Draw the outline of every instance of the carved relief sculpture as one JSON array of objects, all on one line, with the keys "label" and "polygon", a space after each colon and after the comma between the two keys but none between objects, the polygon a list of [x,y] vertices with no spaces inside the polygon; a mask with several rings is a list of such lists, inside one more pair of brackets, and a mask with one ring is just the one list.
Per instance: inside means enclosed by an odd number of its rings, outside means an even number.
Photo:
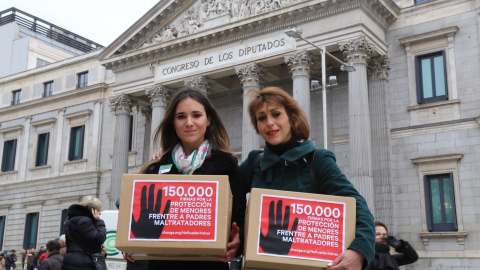
[{"label": "carved relief sculpture", "polygon": [[265,5],[264,0],[256,0],[254,6],[253,11],[254,9],[254,15],[257,15],[264,12],[265,8]]},{"label": "carved relief sculpture", "polygon": [[297,2],[306,1],[304,0],[200,0],[198,4],[184,12],[183,18],[176,20],[168,26],[162,27],[160,31],[156,32],[150,39],[146,41],[140,46],[141,48],[178,38],[201,31],[205,21],[226,14],[230,15],[230,18],[242,19],[267,12],[287,6]]},{"label": "carved relief sculpture", "polygon": [[240,10],[240,0],[233,0],[231,4],[231,16],[234,17],[238,17]]},{"label": "carved relief sculpture", "polygon": [[226,1],[224,0],[216,0],[217,11],[217,15],[221,15],[226,13],[227,11],[226,5]]},{"label": "carved relief sculpture", "polygon": [[207,17],[208,19],[208,6],[209,4],[207,0],[202,0],[201,5],[200,3],[199,19],[199,23],[202,24]]},{"label": "carved relief sculpture", "polygon": [[211,18],[217,14],[216,2],[214,0],[210,0],[209,5],[208,3],[207,18]]},{"label": "carved relief sculpture", "polygon": [[248,4],[248,0],[243,0],[243,1],[240,8],[239,15],[238,17],[241,18],[245,18],[249,16],[250,16],[250,9]]}]

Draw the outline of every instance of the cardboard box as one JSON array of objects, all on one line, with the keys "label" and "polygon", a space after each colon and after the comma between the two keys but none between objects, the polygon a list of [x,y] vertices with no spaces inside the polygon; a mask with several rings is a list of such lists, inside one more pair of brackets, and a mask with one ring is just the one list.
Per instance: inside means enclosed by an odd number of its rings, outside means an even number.
[{"label": "cardboard box", "polygon": [[218,260],[218,256],[222,256],[226,253],[231,224],[232,198],[227,175],[182,175],[124,174],[122,181],[118,222],[116,244],[117,249],[132,255],[136,259],[187,260]]},{"label": "cardboard box", "polygon": [[243,265],[244,269],[270,269],[283,270],[300,269],[305,270],[326,268],[328,264],[346,250],[355,237],[356,205],[355,198],[305,193],[253,188],[248,203],[245,226],[245,248]]}]

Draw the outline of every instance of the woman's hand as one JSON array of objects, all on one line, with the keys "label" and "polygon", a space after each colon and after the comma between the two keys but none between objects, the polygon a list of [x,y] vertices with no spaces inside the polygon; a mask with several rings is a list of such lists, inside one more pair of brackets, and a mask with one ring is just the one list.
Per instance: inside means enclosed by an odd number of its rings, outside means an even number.
[{"label": "woman's hand", "polygon": [[92,208],[91,211],[95,219],[100,219],[101,212],[99,212],[101,211],[94,208]]},{"label": "woman's hand", "polygon": [[327,270],[361,270],[363,263],[364,258],[363,255],[358,252],[354,250],[346,250],[346,251],[339,255],[333,262],[328,265]]},{"label": "woman's hand", "polygon": [[233,260],[234,259],[240,245],[240,239],[239,228],[235,222],[232,224],[231,233],[230,231],[229,241],[230,241],[227,245],[227,252],[225,256],[221,257],[219,257],[219,260],[223,262],[229,262]]},{"label": "woman's hand", "polygon": [[123,258],[132,262],[135,262],[135,260],[130,254],[122,252],[123,256]]},{"label": "woman's hand", "polygon": [[152,156],[152,160],[154,160],[161,159],[161,158],[163,155],[163,150],[160,148],[158,152],[153,154]]}]

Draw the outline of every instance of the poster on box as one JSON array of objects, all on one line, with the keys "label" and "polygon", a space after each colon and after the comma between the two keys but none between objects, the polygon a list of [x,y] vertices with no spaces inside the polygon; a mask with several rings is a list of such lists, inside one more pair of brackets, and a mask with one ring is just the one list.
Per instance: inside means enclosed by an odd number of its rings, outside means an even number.
[{"label": "poster on box", "polygon": [[219,181],[191,181],[157,180],[153,181],[147,180],[135,180],[133,184],[130,223],[128,241],[192,241],[215,242],[217,238],[217,229],[218,191]]},{"label": "poster on box", "polygon": [[345,249],[345,221],[346,203],[289,197],[268,195],[261,195],[261,204],[259,228],[259,236],[257,246],[257,255],[275,256],[323,261],[332,261],[340,255]]}]

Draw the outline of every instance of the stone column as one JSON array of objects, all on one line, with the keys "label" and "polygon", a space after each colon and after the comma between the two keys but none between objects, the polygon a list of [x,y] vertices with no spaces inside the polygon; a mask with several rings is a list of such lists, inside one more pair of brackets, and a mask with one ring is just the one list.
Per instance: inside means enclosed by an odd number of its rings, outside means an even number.
[{"label": "stone column", "polygon": [[111,108],[114,112],[116,118],[115,122],[113,155],[110,188],[110,209],[116,209],[115,202],[120,195],[120,188],[123,174],[128,172],[128,148],[130,116],[132,108],[137,102],[130,95],[122,94],[109,98]]},{"label": "stone column", "polygon": [[373,50],[364,37],[361,37],[339,45],[346,58],[346,62],[350,63],[357,70],[348,74],[349,83],[348,81],[349,123],[350,164],[350,180],[366,200],[371,211],[374,215],[374,194],[372,172],[372,161],[371,130],[370,117],[368,96],[367,73],[367,62]]},{"label": "stone column", "polygon": [[143,150],[143,158],[142,163],[144,164],[151,159],[150,151],[151,147],[150,148],[151,142],[151,125],[152,109],[153,108],[149,107],[142,106],[140,110],[145,119],[144,130],[144,136],[143,143],[144,141]]},{"label": "stone column", "polygon": [[389,60],[387,55],[377,57],[373,58],[368,62],[367,71],[369,78],[368,88],[369,96],[370,111],[372,138],[372,161],[374,190],[375,214],[376,219],[381,220],[394,232],[394,217],[392,184],[391,165],[391,153],[389,119],[389,108],[387,103],[390,99],[386,96],[388,89]]},{"label": "stone column", "polygon": [[[30,124],[32,117],[28,115],[25,119],[24,138],[24,142],[22,148],[22,158],[18,164],[19,166],[17,167],[19,172],[19,179],[24,180],[26,179],[27,169],[28,171],[28,166],[27,162],[28,158],[27,158],[29,147],[28,148],[30,137]],[[19,139],[18,142],[17,146],[18,148],[21,144]],[[34,152],[33,157],[35,160],[35,154]]]},{"label": "stone column", "polygon": [[[245,160],[247,158],[250,151],[260,148],[260,139],[251,123],[249,114],[248,113],[248,105],[251,99],[250,97],[246,96],[243,99],[242,143],[242,160]],[[262,77],[266,74],[265,70],[256,63],[251,63],[240,66],[235,67],[235,70],[243,86],[243,93],[245,94],[253,88],[260,88],[260,81]]]},{"label": "stone column", "polygon": [[312,126],[310,114],[310,68],[312,64],[312,59],[310,55],[307,51],[301,51],[285,56],[285,62],[289,67],[292,74],[293,86],[293,98],[298,102],[300,106],[305,112],[310,126]]},{"label": "stone column", "polygon": [[207,77],[202,75],[197,75],[199,76],[195,76],[185,79],[184,81],[184,85],[187,86],[199,88],[201,90],[206,94],[207,94],[208,89],[209,89],[215,84],[213,80],[208,79]]},{"label": "stone column", "polygon": [[[53,176],[58,176],[60,173],[60,168],[62,160],[62,150],[63,132],[64,116],[65,108],[62,108],[58,110],[57,123],[58,123],[57,128],[56,137],[55,154],[53,157],[52,156],[54,165],[53,166]],[[68,151],[67,147],[65,151]]]},{"label": "stone column", "polygon": [[153,153],[155,153],[159,150],[160,146],[160,136],[155,143],[154,140],[154,135],[156,130],[160,124],[165,114],[167,105],[168,105],[168,100],[173,90],[163,85],[155,85],[154,87],[146,90],[146,94],[150,100],[152,105],[151,131],[150,134],[150,146],[149,157],[151,157]]},{"label": "stone column", "polygon": [[102,100],[97,100],[95,101],[94,102],[94,118],[92,136],[92,153],[90,156],[91,160],[88,161],[91,163],[90,166],[89,170],[98,170],[100,165],[99,164],[99,158],[100,150],[99,143],[101,139],[101,134],[100,130],[102,123],[102,119],[101,115],[103,115],[103,108],[102,104],[103,104]]}]

